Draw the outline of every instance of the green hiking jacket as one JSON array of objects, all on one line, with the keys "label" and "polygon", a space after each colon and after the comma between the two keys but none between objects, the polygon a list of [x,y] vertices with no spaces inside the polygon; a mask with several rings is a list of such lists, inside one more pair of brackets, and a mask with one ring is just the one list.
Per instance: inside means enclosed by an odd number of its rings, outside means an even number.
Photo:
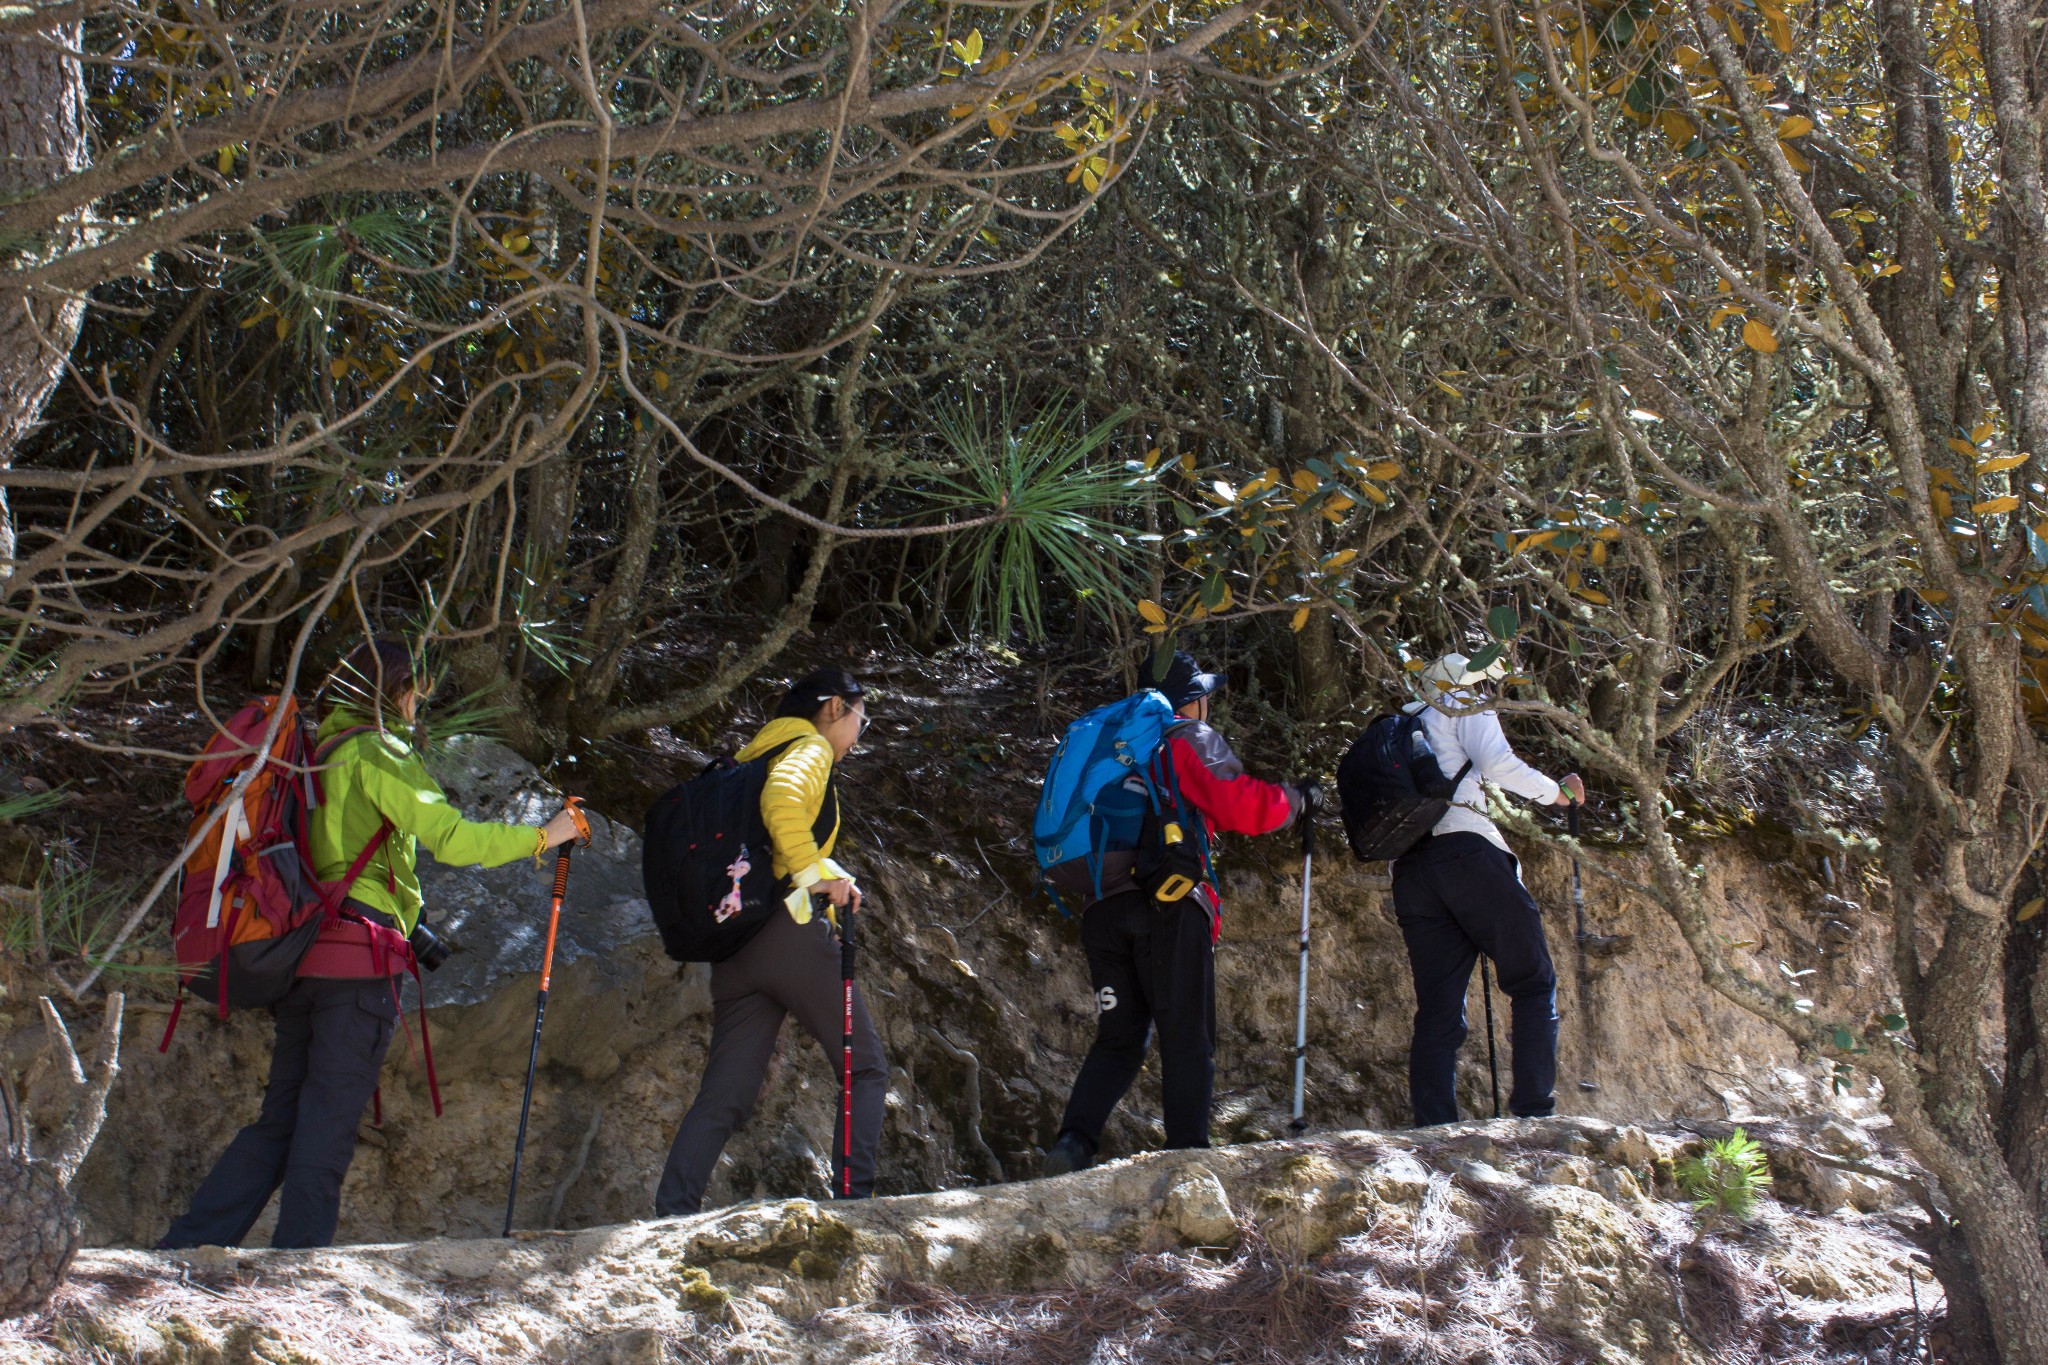
[{"label": "green hiking jacket", "polygon": [[[493,867],[534,855],[539,831],[529,826],[466,821],[449,803],[443,791],[408,744],[387,732],[375,730],[347,738],[327,757],[321,775],[323,799],[313,813],[308,833],[316,874],[323,881],[338,881],[387,819],[394,830],[349,891],[350,897],[392,916],[407,935],[417,923],[422,901],[417,872],[417,849],[422,843],[439,863]],[[339,707],[320,724],[317,742],[323,744],[340,731],[372,723],[363,713]]]}]

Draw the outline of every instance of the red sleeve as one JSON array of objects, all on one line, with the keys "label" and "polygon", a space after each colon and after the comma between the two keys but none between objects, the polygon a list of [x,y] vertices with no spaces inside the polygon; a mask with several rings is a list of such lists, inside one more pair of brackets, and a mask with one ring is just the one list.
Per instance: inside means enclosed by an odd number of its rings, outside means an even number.
[{"label": "red sleeve", "polygon": [[1288,792],[1280,785],[1249,776],[1224,747],[1229,762],[1216,764],[1225,771],[1218,773],[1187,737],[1176,734],[1169,738],[1175,777],[1187,802],[1205,814],[1215,829],[1230,833],[1261,834],[1277,829],[1291,819],[1292,807]]}]

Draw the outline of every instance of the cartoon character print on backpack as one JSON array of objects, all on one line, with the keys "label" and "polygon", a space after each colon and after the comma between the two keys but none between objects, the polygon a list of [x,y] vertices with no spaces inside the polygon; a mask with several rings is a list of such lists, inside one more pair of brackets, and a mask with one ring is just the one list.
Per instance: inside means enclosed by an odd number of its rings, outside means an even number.
[{"label": "cartoon character print on backpack", "polygon": [[730,888],[714,913],[714,920],[721,924],[740,913],[743,907],[742,885],[752,868],[746,843],[741,843],[737,859],[725,870],[731,881]]}]

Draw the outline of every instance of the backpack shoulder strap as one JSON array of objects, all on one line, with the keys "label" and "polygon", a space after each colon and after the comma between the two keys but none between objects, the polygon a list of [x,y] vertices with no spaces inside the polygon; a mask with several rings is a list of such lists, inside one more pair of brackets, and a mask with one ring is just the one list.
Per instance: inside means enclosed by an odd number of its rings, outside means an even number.
[{"label": "backpack shoulder strap", "polygon": [[345,728],[316,748],[313,757],[316,764],[325,763],[348,741],[366,733],[382,733],[381,727],[366,724]]}]

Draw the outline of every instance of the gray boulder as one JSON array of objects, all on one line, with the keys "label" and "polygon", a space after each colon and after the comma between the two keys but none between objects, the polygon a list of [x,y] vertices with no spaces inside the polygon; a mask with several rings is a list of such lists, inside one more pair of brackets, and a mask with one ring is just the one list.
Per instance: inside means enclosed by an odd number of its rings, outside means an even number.
[{"label": "gray boulder", "polygon": [[[551,854],[538,870],[530,859],[492,869],[441,865],[422,849],[419,866],[427,922],[454,949],[445,964],[429,977],[429,1000],[435,1005],[466,1005],[482,1002],[511,975],[539,972],[545,944],[555,859]],[[640,836],[633,829],[586,808],[592,829],[592,847],[575,850],[556,944],[555,969],[584,958],[616,959],[628,943],[655,935],[642,885]],[[429,764],[452,802],[468,819],[540,825],[560,810],[563,795],[518,753],[490,739],[466,737],[451,741]]]}]

